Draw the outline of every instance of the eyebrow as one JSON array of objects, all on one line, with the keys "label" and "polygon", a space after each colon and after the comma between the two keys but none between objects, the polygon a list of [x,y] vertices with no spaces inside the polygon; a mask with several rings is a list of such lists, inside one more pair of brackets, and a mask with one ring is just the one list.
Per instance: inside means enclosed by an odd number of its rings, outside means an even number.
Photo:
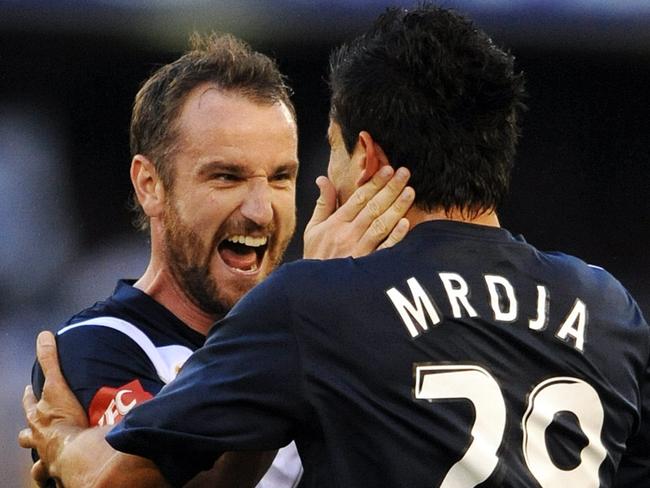
[{"label": "eyebrow", "polygon": [[[201,165],[197,172],[198,177],[203,177],[212,173],[219,171],[227,172],[237,176],[245,176],[247,172],[245,167],[241,165],[224,161],[220,161],[210,161]],[[280,165],[274,169],[273,174],[281,173],[287,171],[293,174],[297,174],[299,164],[295,161],[287,162]]]},{"label": "eyebrow", "polygon": [[205,163],[200,166],[197,172],[197,176],[204,176],[208,174],[212,173],[216,171],[225,171],[237,175],[243,174],[242,167],[239,165],[225,161],[218,161],[213,160]]},{"label": "eyebrow", "polygon": [[279,174],[285,172],[289,173],[292,177],[296,177],[298,172],[298,168],[299,166],[298,162],[288,162],[277,167],[271,176]]}]

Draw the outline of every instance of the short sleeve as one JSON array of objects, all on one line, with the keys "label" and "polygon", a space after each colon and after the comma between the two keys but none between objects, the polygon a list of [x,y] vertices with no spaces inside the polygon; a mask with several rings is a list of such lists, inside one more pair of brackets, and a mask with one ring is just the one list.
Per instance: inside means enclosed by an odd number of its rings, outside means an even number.
[{"label": "short sleeve", "polygon": [[[125,334],[107,327],[87,325],[72,329],[56,337],[61,369],[70,387],[88,414],[95,397],[101,391],[115,390],[136,380],[142,392],[137,394],[148,398],[156,394],[164,384],[157,376],[155,369],[141,348]],[[41,368],[36,361],[32,374],[32,383],[36,394],[40,397],[44,381]]]},{"label": "short sleeve", "polygon": [[305,403],[302,389],[300,359],[291,321],[291,310],[285,292],[289,277],[279,269],[263,283],[252,290],[242,299],[226,318],[214,326],[205,345],[189,358],[174,381],[163,388],[157,397],[131,411],[106,438],[115,449],[148,458],[155,462],[165,477],[175,485],[181,485],[203,470],[210,469],[221,452],[244,450],[269,450],[281,447],[291,442],[297,424],[304,420]]}]

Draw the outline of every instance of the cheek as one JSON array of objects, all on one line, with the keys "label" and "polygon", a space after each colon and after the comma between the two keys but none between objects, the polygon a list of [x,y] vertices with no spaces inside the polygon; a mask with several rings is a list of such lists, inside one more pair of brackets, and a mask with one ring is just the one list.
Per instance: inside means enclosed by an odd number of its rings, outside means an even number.
[{"label": "cheek", "polygon": [[201,254],[210,246],[216,234],[223,223],[223,215],[218,212],[219,206],[207,199],[201,202],[187,203],[185,207],[182,211],[182,215],[177,215],[186,235],[191,234],[194,241],[192,247]]},{"label": "cheek", "polygon": [[288,191],[280,193],[275,199],[275,211],[277,215],[277,219],[278,225],[283,231],[292,233],[295,228],[296,216],[295,191]]},{"label": "cheek", "polygon": [[241,195],[245,192],[244,188],[237,191],[234,189],[215,189],[203,198],[197,199],[193,208],[192,218],[200,225],[204,226],[208,229],[222,225],[235,210],[241,205],[242,201]]},{"label": "cheek", "polygon": [[329,180],[333,182],[339,178],[340,176],[341,165],[340,162],[341,161],[336,149],[332,149],[330,153],[330,157],[329,159],[327,172]]},{"label": "cheek", "polygon": [[336,148],[331,153],[330,160],[328,166],[328,176],[330,180],[337,187],[345,183],[350,167],[350,161],[345,152],[341,148]]}]

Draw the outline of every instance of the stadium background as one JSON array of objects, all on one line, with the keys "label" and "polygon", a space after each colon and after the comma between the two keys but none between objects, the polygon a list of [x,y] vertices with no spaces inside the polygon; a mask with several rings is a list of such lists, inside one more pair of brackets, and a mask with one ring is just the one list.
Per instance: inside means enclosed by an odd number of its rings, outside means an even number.
[{"label": "stadium background", "polygon": [[[130,195],[128,133],[131,102],[140,84],[156,67],[179,57],[192,30],[232,32],[276,59],[294,89],[299,120],[301,168],[298,197],[299,221],[303,227],[316,196],[315,177],[325,171],[328,151],[324,136],[327,120],[326,64],[330,48],[366,26],[388,3],[379,0],[333,1],[281,0],[262,2],[247,0],[217,2],[168,0],[131,2],[118,0],[0,1],[0,470],[0,486],[28,486],[28,455],[17,447],[15,437],[23,422],[19,401],[33,361],[33,340],[38,329],[53,328],[68,315],[110,293],[117,277],[138,277],[147,262],[147,241],[131,228],[127,202]],[[503,225],[542,249],[567,251],[611,271],[630,289],[648,315],[650,311],[650,203],[650,2],[643,0],[556,0],[511,2],[504,0],[447,0],[443,4],[469,14],[501,44],[509,47],[527,75],[530,97],[510,198],[500,213]],[[300,247],[298,238],[290,248],[288,259],[298,258]],[[407,6],[412,2],[392,2]]]}]

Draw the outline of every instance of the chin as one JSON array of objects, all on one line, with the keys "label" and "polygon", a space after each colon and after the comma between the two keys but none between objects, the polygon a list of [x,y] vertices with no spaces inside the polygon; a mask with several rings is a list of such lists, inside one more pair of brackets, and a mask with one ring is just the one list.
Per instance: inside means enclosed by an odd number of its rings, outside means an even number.
[{"label": "chin", "polygon": [[217,283],[223,284],[216,289],[219,295],[219,301],[227,305],[231,308],[249,291],[262,281],[266,276],[266,274],[261,272],[253,276],[247,275],[234,277],[230,277],[226,280],[217,280]]}]

